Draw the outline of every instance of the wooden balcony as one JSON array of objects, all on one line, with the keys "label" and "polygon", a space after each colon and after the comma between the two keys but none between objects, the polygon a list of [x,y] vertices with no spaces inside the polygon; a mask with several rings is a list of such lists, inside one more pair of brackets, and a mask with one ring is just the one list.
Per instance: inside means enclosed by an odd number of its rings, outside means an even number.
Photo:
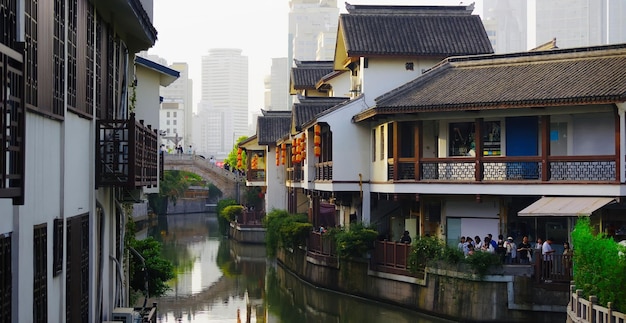
[{"label": "wooden balcony", "polygon": [[25,100],[24,69],[23,52],[19,52],[0,43],[0,69],[2,73],[0,80],[0,128],[4,129],[0,133],[0,157],[0,198],[11,198],[14,205],[24,205],[25,151],[25,143],[24,139],[25,127],[25,111],[24,106]]},{"label": "wooden balcony", "polygon": [[304,178],[304,172],[303,168],[299,165],[295,165],[297,166],[291,167],[286,169],[287,175],[287,179],[288,181],[297,182],[301,182]]},{"label": "wooden balcony", "polygon": [[158,138],[156,131],[151,129],[151,126],[144,126],[143,121],[136,121],[132,113],[128,120],[98,120],[96,138],[96,187],[102,187],[107,186],[133,188],[145,186],[149,187],[158,184],[157,172],[158,152],[157,142]]},{"label": "wooden balcony", "polygon": [[[606,156],[548,156],[544,162],[541,157],[507,157],[503,156],[482,158],[466,157],[442,158],[423,158],[417,162],[410,160],[401,160],[395,165],[392,160],[388,163],[387,172],[387,180],[440,181],[495,182],[517,181],[538,182],[619,182],[618,157],[614,155]],[[418,174],[415,169],[420,170]]]},{"label": "wooden balcony", "polygon": [[263,169],[249,169],[246,174],[247,176],[247,181],[252,182],[265,182],[266,178],[266,171]]}]

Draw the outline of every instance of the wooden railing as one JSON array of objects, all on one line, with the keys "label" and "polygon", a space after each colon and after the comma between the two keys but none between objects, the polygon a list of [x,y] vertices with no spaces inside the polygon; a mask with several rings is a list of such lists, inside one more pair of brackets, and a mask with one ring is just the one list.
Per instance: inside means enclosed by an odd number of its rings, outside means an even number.
[{"label": "wooden railing", "polygon": [[247,180],[251,182],[265,182],[266,177],[266,173],[264,169],[249,169],[247,173]]},{"label": "wooden railing", "polygon": [[262,226],[262,222],[264,217],[265,217],[265,213],[260,211],[243,211],[242,215],[236,218],[236,222],[240,225],[247,226],[258,226],[258,227]]},{"label": "wooden railing", "polygon": [[590,296],[588,300],[584,299],[582,293],[582,289],[576,289],[573,284],[570,288],[570,301],[567,308],[568,322],[581,323],[622,323],[626,322],[626,314],[619,312],[613,310],[611,302],[608,303],[606,308],[597,304],[598,301],[596,296]]},{"label": "wooden railing", "polygon": [[377,271],[403,275],[414,276],[409,270],[408,260],[411,249],[411,245],[410,244],[385,241],[376,241],[374,248],[371,254],[370,265],[370,269]]},{"label": "wooden railing", "polygon": [[573,277],[572,256],[566,255],[551,255],[547,261],[542,259],[542,254],[535,258],[535,278],[538,283],[561,283],[565,282],[567,283],[571,282]]},{"label": "wooden railing", "polygon": [[315,163],[315,170],[316,174],[315,179],[317,181],[331,181],[333,177],[333,163],[334,162],[331,161],[327,162]]},{"label": "wooden railing", "polygon": [[604,155],[602,156],[548,156],[545,162],[540,156],[518,157],[511,157],[503,156],[478,158],[474,157],[423,158],[418,161],[408,158],[399,159],[395,164],[393,159],[389,159],[387,170],[387,180],[441,181],[489,181],[493,182],[512,181],[542,181],[615,182],[619,180],[618,159],[616,155]]},{"label": "wooden railing", "polygon": [[319,232],[310,232],[307,244],[307,249],[309,253],[325,256],[332,257],[336,257],[336,247],[334,242],[332,238],[328,234],[324,234]]}]

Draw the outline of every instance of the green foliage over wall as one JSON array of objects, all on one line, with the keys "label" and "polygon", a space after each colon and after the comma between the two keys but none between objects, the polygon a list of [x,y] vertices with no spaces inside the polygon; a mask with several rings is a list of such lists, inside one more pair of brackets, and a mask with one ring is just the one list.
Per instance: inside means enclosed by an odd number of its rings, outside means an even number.
[{"label": "green foliage over wall", "polygon": [[374,248],[374,242],[378,236],[378,232],[372,228],[367,227],[361,223],[355,223],[350,226],[348,230],[342,229],[336,230],[334,229],[329,233],[333,236],[336,243],[336,249],[337,253],[340,258],[348,258],[361,257],[365,256],[366,252]]},{"label": "green foliage over wall", "polygon": [[305,243],[306,239],[313,228],[312,224],[308,223],[308,218],[304,215],[291,214],[284,210],[271,210],[263,220],[263,225],[266,229],[266,246],[268,255],[272,256],[275,255],[279,247],[290,248],[294,248]]},{"label": "green foliage over wall", "polygon": [[608,302],[612,302],[613,308],[621,312],[626,312],[626,289],[622,288],[626,285],[626,260],[624,247],[617,244],[613,239],[602,234],[594,235],[588,217],[579,217],[572,235],[572,244],[574,248],[573,260],[574,280],[577,289],[582,289],[585,297],[592,295],[598,296],[598,301],[602,306],[606,306]]},{"label": "green foliage over wall", "polygon": [[230,205],[223,208],[219,215],[224,218],[229,222],[234,221],[237,217],[242,216],[243,212],[243,206],[239,205]]},{"label": "green foliage over wall", "polygon": [[502,265],[498,255],[486,252],[475,251],[470,257],[465,257],[462,251],[455,246],[447,246],[444,241],[436,237],[422,237],[415,240],[412,245],[408,260],[409,269],[412,273],[416,273],[428,265],[437,266],[442,264],[455,265],[467,264],[477,275],[481,277],[487,274],[488,270],[493,267],[498,267]]}]

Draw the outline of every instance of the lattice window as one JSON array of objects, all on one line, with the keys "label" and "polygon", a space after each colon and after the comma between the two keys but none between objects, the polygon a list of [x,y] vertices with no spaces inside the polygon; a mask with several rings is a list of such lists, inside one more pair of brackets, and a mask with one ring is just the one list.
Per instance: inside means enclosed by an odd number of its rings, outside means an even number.
[{"label": "lattice window", "polygon": [[116,96],[117,91],[115,91],[116,84],[114,82],[117,69],[114,63],[115,59],[116,42],[113,36],[112,29],[110,26],[107,26],[107,30],[106,49],[107,53],[106,58],[106,97],[105,112],[102,118],[105,119],[114,119],[114,110],[117,103],[114,99]]},{"label": "lattice window", "polygon": [[13,0],[0,0],[0,17],[3,17],[0,20],[0,42],[5,45],[11,48],[15,48],[16,42],[16,36],[17,28],[16,30],[17,5],[17,1]]},{"label": "lattice window", "polygon": [[33,322],[48,322],[47,311],[47,295],[47,225],[45,223],[34,227],[34,239],[33,244],[34,248],[33,253],[34,258],[33,281]]},{"label": "lattice window", "polygon": [[96,42],[94,30],[95,30],[94,22],[95,18],[94,13],[94,9],[92,5],[88,5],[87,9],[86,26],[87,33],[86,36],[86,45],[87,45],[85,58],[86,60],[86,76],[85,87],[86,93],[85,98],[86,108],[90,115],[93,111],[94,100],[95,76],[94,64],[95,60]]},{"label": "lattice window", "polygon": [[54,219],[53,248],[53,275],[57,275],[62,272],[63,256],[63,219]]},{"label": "lattice window", "polygon": [[[104,41],[106,38],[106,26],[97,14],[94,19],[96,20],[95,33],[95,54],[94,58],[95,64],[95,83],[94,85],[96,89],[95,102],[96,113],[98,118],[104,118],[103,110],[106,105],[106,90],[103,85],[106,75],[106,65],[103,61],[105,56],[104,48],[105,44]],[[92,5],[90,8],[91,12],[95,10]]]},{"label": "lattice window", "polygon": [[37,21],[38,17],[38,0],[26,0],[25,3],[25,51],[26,55],[25,60],[25,102],[27,107],[32,108],[38,106],[38,67],[37,63],[38,41],[38,25]]},{"label": "lattice window", "polygon": [[87,322],[89,310],[89,295],[88,291],[89,283],[89,219],[88,214],[84,214],[67,219],[67,246],[66,269],[66,322]]},{"label": "lattice window", "polygon": [[52,112],[54,115],[63,116],[64,114],[65,76],[64,78],[65,63],[65,22],[64,18],[65,14],[65,0],[54,0],[54,16],[53,49],[53,108]]},{"label": "lattice window", "polygon": [[12,320],[12,314],[11,310],[12,306],[12,276],[11,245],[11,234],[0,235],[0,323],[10,323]]},{"label": "lattice window", "polygon": [[[24,105],[23,101],[24,91],[24,65],[20,60],[21,56],[18,48],[9,48],[3,46],[0,50],[0,127],[0,180],[0,198],[13,198],[13,204],[23,205],[24,181],[24,122]],[[8,14],[6,4],[3,4],[4,14]]]},{"label": "lattice window", "polygon": [[78,42],[77,35],[77,0],[71,0],[67,2],[68,8],[67,33],[67,37],[66,41],[67,47],[67,103],[69,108],[78,109],[77,102],[77,46]]}]

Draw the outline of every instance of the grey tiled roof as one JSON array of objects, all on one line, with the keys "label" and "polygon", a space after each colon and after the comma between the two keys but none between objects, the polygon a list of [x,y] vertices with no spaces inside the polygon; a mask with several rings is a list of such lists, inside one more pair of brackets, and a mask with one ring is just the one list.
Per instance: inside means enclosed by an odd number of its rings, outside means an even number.
[{"label": "grey tiled roof", "polygon": [[367,110],[354,117],[355,121],[362,120],[377,114],[414,113],[419,112],[497,109],[612,103],[626,101],[626,44],[604,46],[496,55],[457,57],[447,59],[421,77],[377,98],[375,107]]},{"label": "grey tiled roof", "polygon": [[290,133],[291,125],[291,111],[263,111],[263,116],[258,116],[257,127],[258,144],[263,145],[274,145],[279,139],[284,137]]},{"label": "grey tiled roof", "polygon": [[296,67],[292,68],[291,73],[291,81],[293,88],[297,90],[306,89],[315,89],[317,82],[321,80],[326,75],[333,72],[333,61],[295,61]]},{"label": "grey tiled roof", "polygon": [[319,114],[337,105],[349,100],[349,98],[333,97],[322,97],[318,98],[310,98],[304,99],[299,103],[295,103],[293,106],[293,121],[295,125],[295,129],[298,131],[302,130],[302,126],[314,119]]},{"label": "grey tiled roof", "polygon": [[494,53],[492,47],[479,16],[473,15],[465,7],[457,6],[453,7],[435,6],[352,6],[358,8],[347,14],[340,15],[340,28],[344,33],[345,45],[349,56],[379,56],[383,55],[402,56],[450,56],[482,54]]}]

